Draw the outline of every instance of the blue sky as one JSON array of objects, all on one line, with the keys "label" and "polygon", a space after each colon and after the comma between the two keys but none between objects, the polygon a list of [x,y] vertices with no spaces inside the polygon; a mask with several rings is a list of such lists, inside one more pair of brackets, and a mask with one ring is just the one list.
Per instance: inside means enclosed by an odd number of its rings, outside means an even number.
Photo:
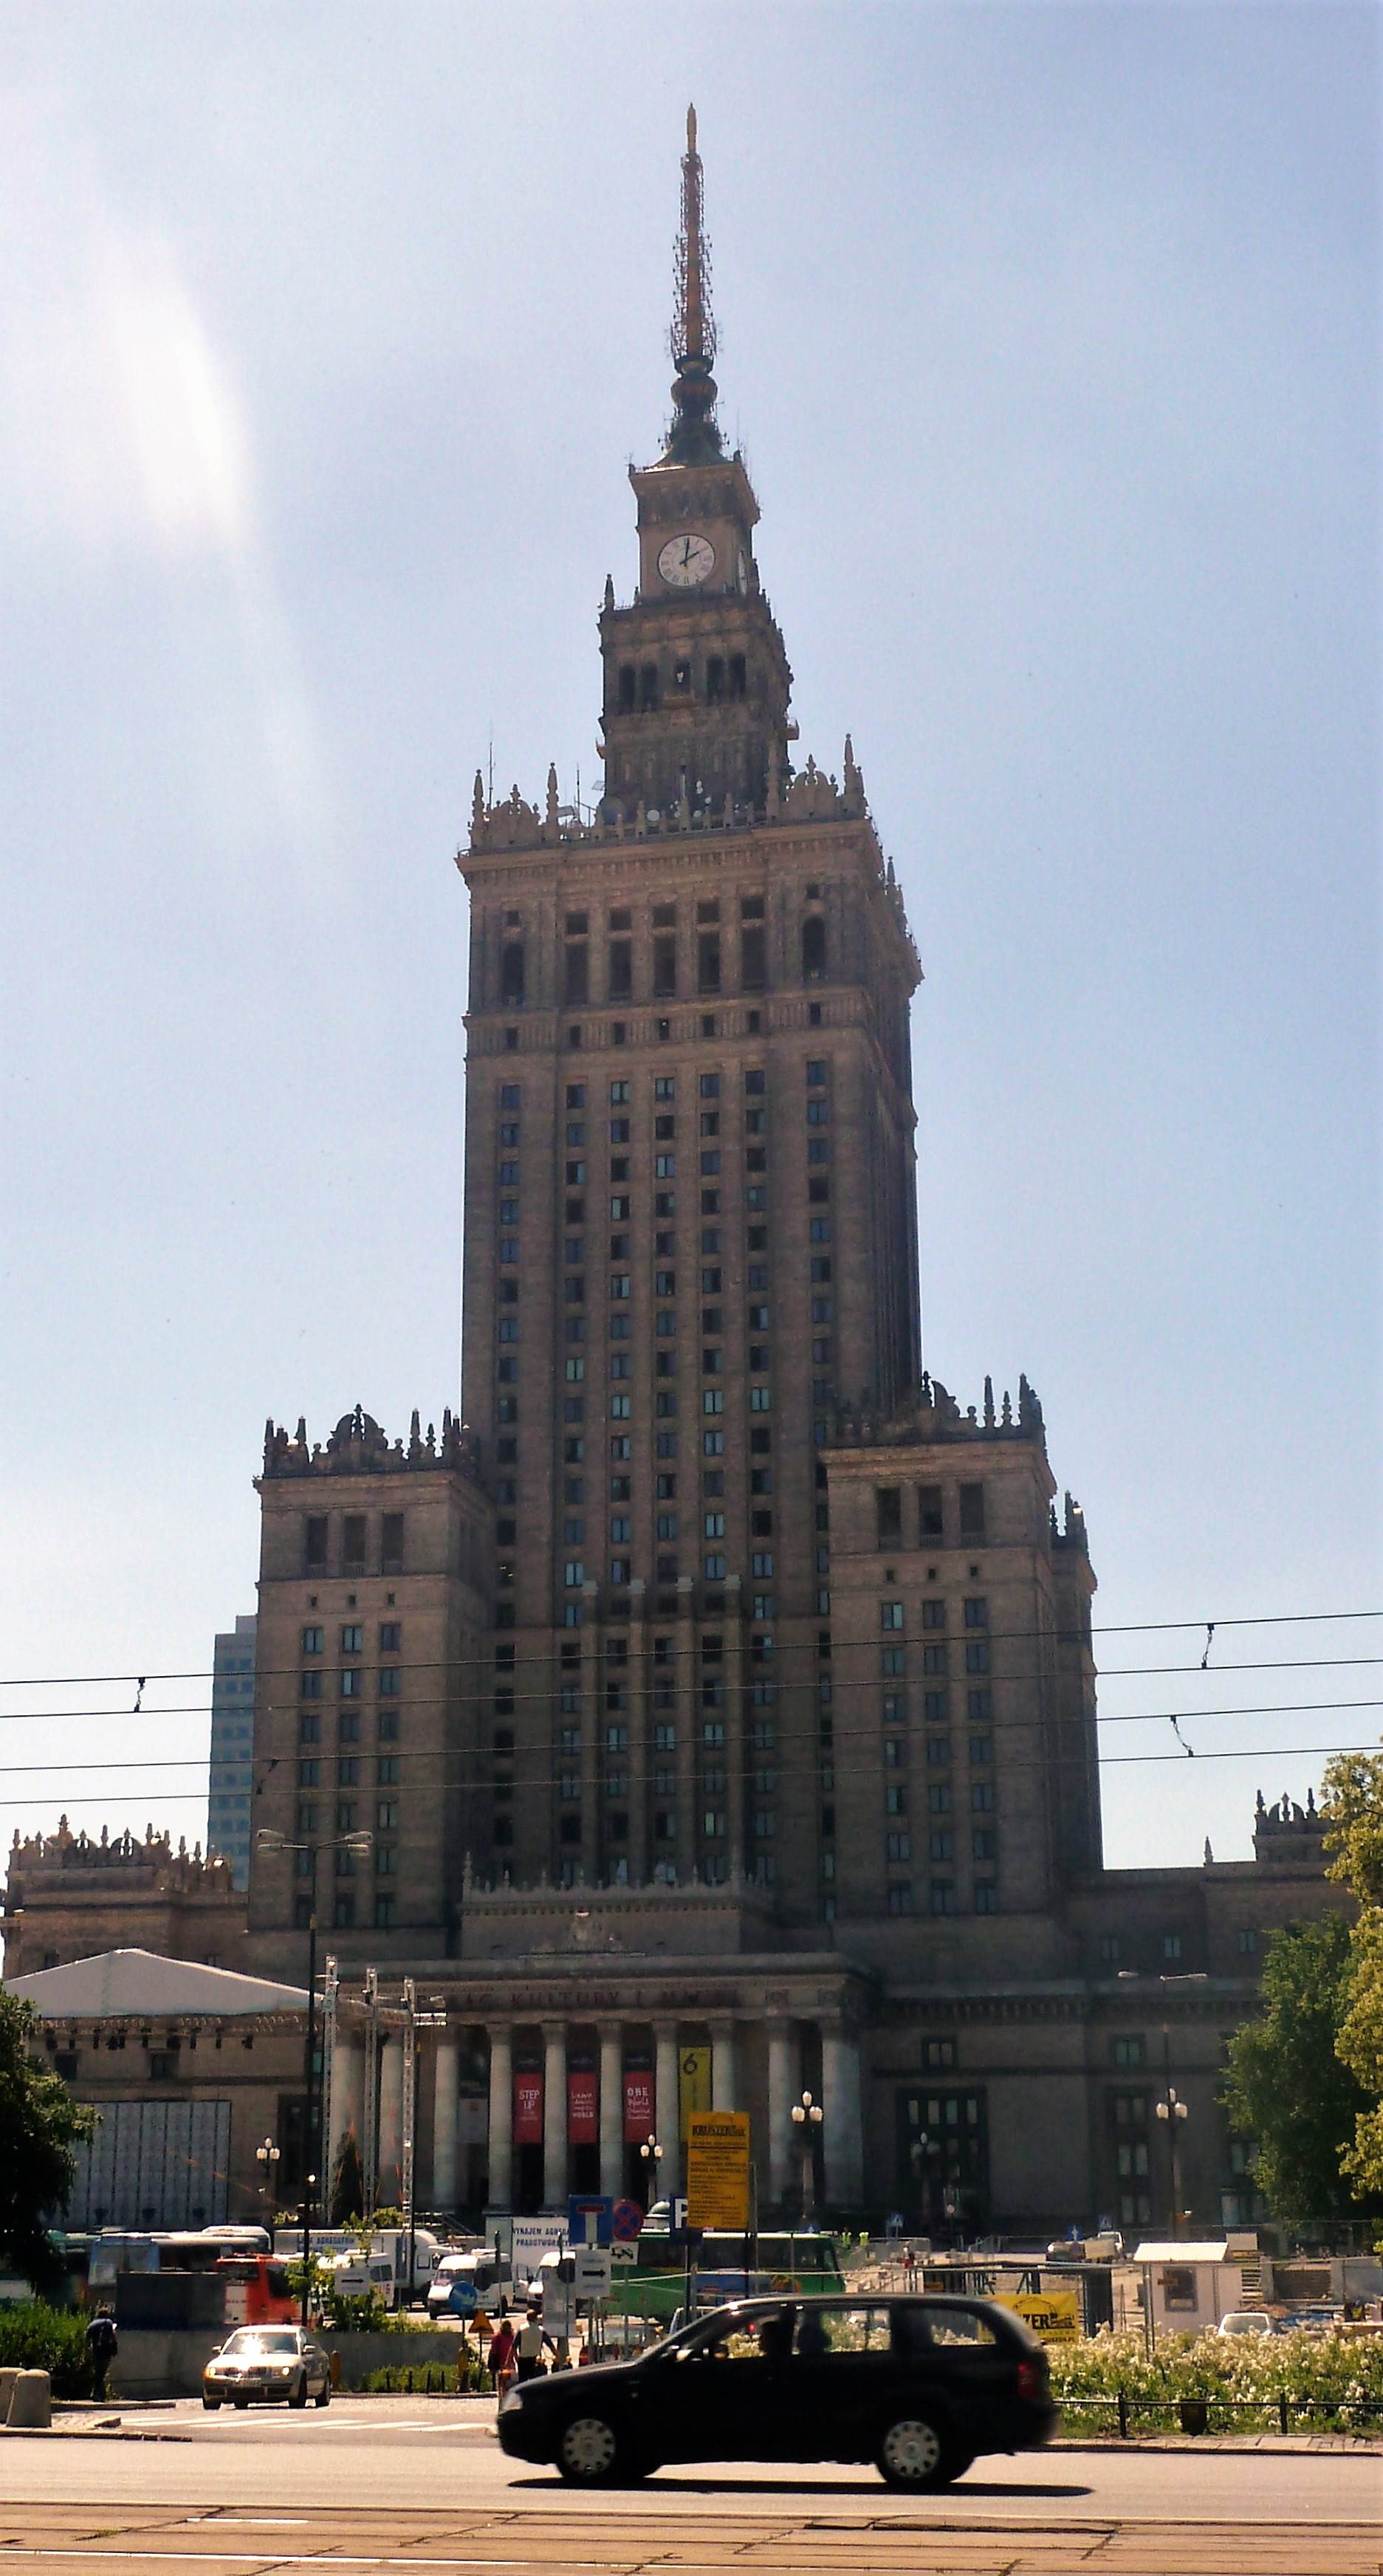
[{"label": "blue sky", "polygon": [[[499,783],[594,775],[599,592],[634,565],[627,465],[659,444],[682,115],[695,96],[707,171],[724,421],[744,442],[764,513],[758,554],[792,657],[803,748],[834,767],[848,726],[927,968],[915,1020],[926,1358],[965,1403],[1026,1371],[1045,1401],[1054,1471],[1086,1507],[1106,1624],[1379,1610],[1377,1477],[1377,18],[1355,7],[786,7],[139,6],[0,7],[0,799],[8,923],[0,960],[0,1366],[7,1448],[0,1591],[5,1676],[204,1670],[214,1629],[254,1602],[257,1452],[267,1412],[325,1429],[358,1398],[393,1430],[456,1399],[466,898],[451,861],[491,737]],[[1378,1622],[1220,1629],[1206,1681],[1197,1631],[1105,1637],[1103,1696],[1110,1754],[1167,1751],[1171,1708],[1205,1759],[1106,1772],[1107,1852],[1119,1863],[1244,1853],[1255,1786],[1303,1795],[1322,1746],[1376,1738]],[[125,1685],[4,1694],[12,1709],[102,1711],[5,1725],[0,1818],[204,1828],[191,1772],[23,1774],[20,1763],[171,1762],[205,1749],[204,1685],[145,1693],[182,1716],[129,1718]]]}]

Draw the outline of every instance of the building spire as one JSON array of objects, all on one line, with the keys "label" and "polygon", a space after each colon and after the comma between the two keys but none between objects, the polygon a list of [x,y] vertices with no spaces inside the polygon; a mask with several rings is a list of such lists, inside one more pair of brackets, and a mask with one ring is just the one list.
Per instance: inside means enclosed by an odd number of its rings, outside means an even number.
[{"label": "building spire", "polygon": [[675,256],[676,307],[669,341],[677,375],[673,387],[674,419],[665,451],[665,461],[697,464],[720,456],[723,442],[714,416],[717,390],[712,370],[716,344],[709,289],[709,244],[703,233],[702,163],[697,148],[696,108],[689,105],[687,117],[687,150],[682,160],[681,225]]}]

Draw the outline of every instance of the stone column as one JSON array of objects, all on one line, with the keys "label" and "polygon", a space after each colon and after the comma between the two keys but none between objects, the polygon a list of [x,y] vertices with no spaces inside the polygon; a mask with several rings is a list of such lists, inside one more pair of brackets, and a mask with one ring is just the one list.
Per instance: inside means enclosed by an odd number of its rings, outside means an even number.
[{"label": "stone column", "polygon": [[744,1658],[743,1608],[739,1575],[731,1576],[726,1583],[725,1658],[723,1668],[726,1771],[727,1775],[727,1846],[730,1883],[738,1885],[754,1858],[747,1848],[744,1788],[743,1662]]},{"label": "stone column", "polygon": [[642,1579],[629,1586],[628,1664],[626,1668],[630,1762],[630,1839],[628,1848],[631,1885],[642,1886],[649,1883],[651,1873],[649,1853],[651,1723],[647,1682],[644,1618],[646,1590]]},{"label": "stone column", "polygon": [[623,2050],[622,2029],[619,2024],[607,2023],[600,2026],[599,2125],[601,2194],[614,2199],[623,2194]]},{"label": "stone column", "polygon": [[513,2088],[512,2033],[508,2024],[490,2028],[487,2205],[490,2210],[506,2212],[511,2208],[513,2195]]},{"label": "stone column", "polygon": [[566,2209],[568,2162],[567,2153],[567,2076],[565,2024],[543,2023],[545,2054],[544,2077],[544,2172],[543,2207],[549,2210]]},{"label": "stone column", "polygon": [[671,2021],[659,2021],[654,2024],[655,2046],[655,2128],[658,2141],[663,2150],[658,2179],[659,2193],[668,2197],[676,2196],[682,2190],[682,2151],[680,2134],[679,2061],[676,2023]]},{"label": "stone column", "polygon": [[735,2022],[731,2017],[726,2016],[711,2019],[712,2051],[712,2108],[717,2110],[742,2108],[736,2099],[738,2078]]},{"label": "stone column", "polygon": [[774,2017],[768,2025],[768,2202],[775,2213],[792,2204],[793,2169],[791,2109],[799,2091],[800,2055],[796,2027],[789,2019]]},{"label": "stone column", "polygon": [[440,2211],[454,2210],[457,2200],[458,2161],[457,2154],[459,2058],[458,2042],[448,2036],[437,2041],[434,2064],[433,2142],[432,2165],[432,2204]]},{"label": "stone column", "polygon": [[844,2024],[825,2024],[822,2031],[822,2089],[824,2165],[824,2196],[830,2212],[858,2212],[863,2200],[863,2123],[859,2040],[854,2031]]},{"label": "stone column", "polygon": [[403,2043],[401,2035],[391,2032],[385,2038],[381,2054],[379,2101],[379,2140],[377,2201],[384,2206],[398,2205],[402,2189]]}]

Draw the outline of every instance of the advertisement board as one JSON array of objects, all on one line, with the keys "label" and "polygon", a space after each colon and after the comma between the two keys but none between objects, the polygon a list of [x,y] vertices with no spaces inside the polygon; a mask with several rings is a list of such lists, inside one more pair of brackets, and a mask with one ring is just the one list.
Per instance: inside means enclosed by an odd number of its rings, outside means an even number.
[{"label": "advertisement board", "polygon": [[594,2070],[569,2070],[567,2081],[568,2105],[567,2135],[570,2144],[594,2144],[598,2143],[597,2080]]},{"label": "advertisement board", "polygon": [[712,2106],[712,2053],[709,2046],[686,2047],[679,2052],[679,2126],[682,2139],[688,2138],[691,2118],[710,2113]]},{"label": "advertisement board", "polygon": [[642,2144],[654,2133],[654,2077],[652,2069],[626,2068],[624,2074],[624,2111],[623,2134],[626,2144]]},{"label": "advertisement board", "polygon": [[687,2142],[687,2221],[692,2228],[736,2232],[749,2226],[750,2176],[750,2114],[734,2111],[720,2111],[692,2117]]},{"label": "advertisement board", "polygon": [[514,2078],[514,2100],[513,2139],[515,2144],[541,2144],[543,2140],[543,2077],[540,2071],[517,2071]]},{"label": "advertisement board", "polygon": [[1074,2289],[1038,2294],[996,2294],[996,2302],[1020,2316],[1034,2334],[1046,2344],[1073,2344],[1080,2339],[1079,2296]]}]

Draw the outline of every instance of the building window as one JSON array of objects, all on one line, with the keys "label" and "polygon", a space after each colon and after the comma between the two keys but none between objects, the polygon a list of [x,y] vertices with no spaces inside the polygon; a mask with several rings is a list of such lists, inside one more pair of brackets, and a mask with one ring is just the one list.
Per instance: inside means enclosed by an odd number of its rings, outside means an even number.
[{"label": "building window", "polygon": [[985,1534],[985,1509],[983,1484],[961,1484],[959,1491],[959,1525],[961,1538],[982,1538]]},{"label": "building window", "polygon": [[880,1602],[880,1627],[885,1630],[901,1630],[903,1626],[903,1606],[900,1600]]},{"label": "building window", "polygon": [[974,1884],[974,1909],[977,1914],[997,1914],[999,1909],[997,1885],[995,1881],[977,1879]]},{"label": "building window", "polygon": [[1257,1930],[1250,1928],[1240,1928],[1237,1937],[1237,1946],[1241,1955],[1252,1955],[1256,1953],[1258,1944]]},{"label": "building window", "polygon": [[305,1563],[309,1571],[325,1568],[328,1560],[328,1544],[329,1522],[327,1516],[308,1516],[305,1522]]},{"label": "building window", "polygon": [[1117,1964],[1121,1955],[1119,1937],[1112,1933],[1105,1933],[1100,1936],[1100,1955],[1102,1963],[1112,1965]]},{"label": "building window", "polygon": [[1146,2041],[1142,2035],[1117,2035],[1112,2042],[1112,2062],[1117,2066],[1135,2066],[1143,2064],[1146,2058]]}]

